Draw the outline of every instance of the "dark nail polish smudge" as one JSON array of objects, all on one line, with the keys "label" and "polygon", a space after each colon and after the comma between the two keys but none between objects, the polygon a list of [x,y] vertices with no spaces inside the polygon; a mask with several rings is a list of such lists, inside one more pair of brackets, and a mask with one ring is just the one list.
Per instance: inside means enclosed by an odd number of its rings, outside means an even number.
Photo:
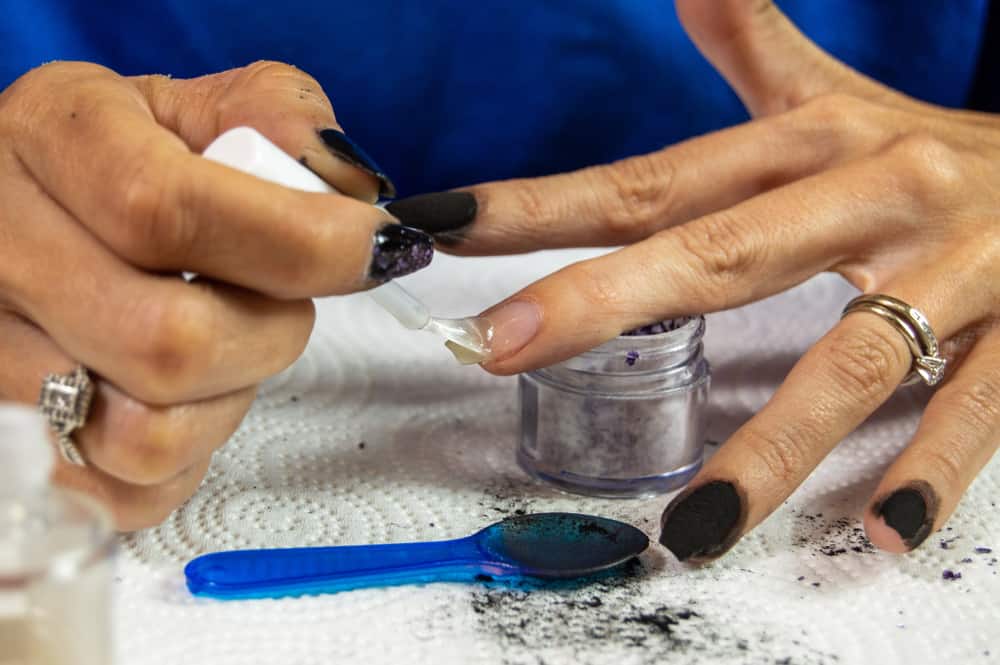
[{"label": "dark nail polish smudge", "polygon": [[929,535],[937,513],[939,502],[936,493],[930,485],[924,481],[914,481],[888,495],[873,506],[873,513],[882,519],[899,534],[905,544],[911,549],[920,545]]},{"label": "dark nail polish smudge", "polygon": [[386,224],[375,235],[369,272],[371,278],[377,281],[387,281],[420,270],[432,262],[434,250],[432,237],[421,231],[396,224]]},{"label": "dark nail polish smudge", "polygon": [[462,239],[460,231],[472,223],[478,211],[478,204],[475,196],[467,192],[438,192],[409,197],[388,204],[385,209],[404,225],[422,230],[435,235],[437,239],[446,242],[456,242]]},{"label": "dark nail polish smudge", "polygon": [[396,194],[396,188],[390,179],[377,163],[356,143],[339,130],[327,128],[318,130],[318,135],[327,148],[334,154],[348,163],[369,173],[378,179],[380,187],[379,198],[393,198]]},{"label": "dark nail polish smudge", "polygon": [[733,484],[725,481],[713,481],[683,493],[668,506],[663,515],[660,542],[666,547],[682,562],[690,558],[701,559],[714,558],[727,550],[735,541],[739,534],[744,512],[741,498]]}]

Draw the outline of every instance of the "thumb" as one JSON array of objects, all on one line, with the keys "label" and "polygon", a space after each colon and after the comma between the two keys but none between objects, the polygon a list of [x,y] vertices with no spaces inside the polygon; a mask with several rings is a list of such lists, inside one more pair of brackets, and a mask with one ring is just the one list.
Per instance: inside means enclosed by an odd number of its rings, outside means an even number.
[{"label": "thumb", "polygon": [[840,92],[870,99],[884,100],[897,95],[888,88],[864,76],[830,56],[800,32],[771,0],[676,0],[677,13],[688,34],[702,53],[730,84],[753,116],[768,115],[789,110],[818,95]]},{"label": "thumb", "polygon": [[318,82],[306,73],[292,66],[278,62],[260,61],[243,67],[192,79],[174,79],[163,76],[142,76],[129,79],[144,97],[158,123],[175,133],[194,151],[200,152],[220,134],[231,128],[244,125],[254,127],[286,152],[302,162],[342,193],[367,201],[374,201],[377,195],[390,197],[395,193],[392,183],[373,159],[343,132],[336,120],[332,105]]}]

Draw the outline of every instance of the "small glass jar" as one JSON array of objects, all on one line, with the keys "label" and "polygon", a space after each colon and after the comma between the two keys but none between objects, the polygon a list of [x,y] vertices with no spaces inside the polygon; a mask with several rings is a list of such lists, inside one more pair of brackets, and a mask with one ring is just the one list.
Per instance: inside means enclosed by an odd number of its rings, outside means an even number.
[{"label": "small glass jar", "polygon": [[111,517],[101,505],[75,492],[49,487],[48,479],[55,460],[46,423],[33,408],[0,403],[0,665],[109,665],[113,659],[111,635],[111,587],[115,538]]},{"label": "small glass jar", "polygon": [[519,382],[522,421],[518,459],[521,466],[531,475],[574,493],[613,498],[639,498],[664,493],[685,485],[702,465],[710,371],[703,354],[704,319],[700,316],[663,322],[664,333],[624,335],[562,363],[520,375]]},{"label": "small glass jar", "polygon": [[0,500],[0,661],[0,665],[109,665],[113,660],[111,635],[111,581],[113,573],[114,534],[110,520],[102,507],[86,497],[67,491],[53,491],[33,502]]}]

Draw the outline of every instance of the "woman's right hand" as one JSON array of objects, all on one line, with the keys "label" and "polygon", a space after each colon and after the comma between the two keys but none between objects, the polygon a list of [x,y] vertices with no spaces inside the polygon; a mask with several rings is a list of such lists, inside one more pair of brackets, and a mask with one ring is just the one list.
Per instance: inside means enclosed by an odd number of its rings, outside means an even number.
[{"label": "woman's right hand", "polygon": [[[378,193],[391,194],[392,185],[376,165],[339,130],[329,101],[314,78],[288,65],[266,62],[186,81],[157,76],[126,78],[98,65],[66,62],[46,65],[26,74],[0,95],[0,400],[36,403],[44,376],[89,367],[97,388],[87,424],[73,436],[88,466],[59,465],[57,480],[102,498],[112,509],[119,527],[128,530],[158,523],[197,489],[213,451],[228,439],[248,410],[260,382],[291,364],[305,348],[315,318],[311,297],[358,291],[426,265],[432,252],[428,235],[398,226],[389,215],[371,205]],[[221,132],[239,125],[252,125],[347,196],[306,193],[271,184],[202,158],[198,154]],[[189,284],[179,274],[194,271],[201,276]]]}]

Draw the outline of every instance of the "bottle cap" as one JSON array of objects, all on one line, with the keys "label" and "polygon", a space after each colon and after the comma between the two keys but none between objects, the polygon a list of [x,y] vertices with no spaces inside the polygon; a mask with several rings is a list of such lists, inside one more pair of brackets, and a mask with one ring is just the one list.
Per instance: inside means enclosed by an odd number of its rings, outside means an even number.
[{"label": "bottle cap", "polygon": [[35,409],[22,405],[0,402],[0,495],[20,495],[38,492],[48,486],[55,461],[53,447],[49,439],[49,430],[46,421]]}]

